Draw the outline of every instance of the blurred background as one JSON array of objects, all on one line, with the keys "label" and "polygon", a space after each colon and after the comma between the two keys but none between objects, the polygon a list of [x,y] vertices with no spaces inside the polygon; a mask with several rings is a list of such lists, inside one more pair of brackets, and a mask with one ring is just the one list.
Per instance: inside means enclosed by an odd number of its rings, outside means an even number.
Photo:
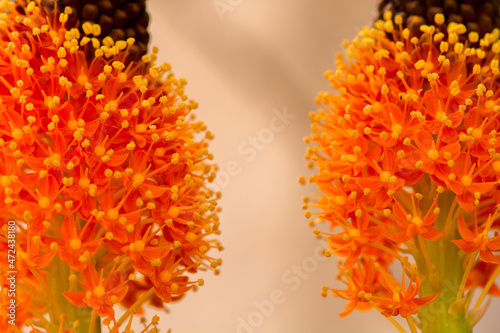
[{"label": "blurred background", "polygon": [[[176,76],[187,78],[186,94],[200,103],[197,115],[216,136],[210,148],[221,171],[214,185],[222,192],[220,221],[222,233],[220,239],[226,249],[219,254],[223,261],[220,275],[204,274],[205,285],[178,303],[169,305],[170,313],[161,316],[162,333],[172,328],[173,333],[221,333],[396,332],[395,328],[375,310],[367,313],[355,312],[345,319],[338,317],[347,303],[335,297],[321,298],[321,285],[343,287],[336,283],[336,259],[327,260],[317,255],[321,243],[315,239],[301,208],[302,197],[311,194],[315,189],[301,186],[296,182],[299,175],[309,175],[303,158],[306,147],[302,140],[310,131],[308,112],[315,110],[314,99],[320,90],[329,90],[329,83],[322,77],[325,70],[334,68],[335,54],[342,50],[341,40],[353,38],[362,26],[371,24],[376,14],[376,0],[292,0],[148,0],[151,23],[152,46],[159,46],[159,62],[170,62]],[[495,317],[500,305],[497,300],[474,331],[490,333],[497,332],[499,320]]]}]

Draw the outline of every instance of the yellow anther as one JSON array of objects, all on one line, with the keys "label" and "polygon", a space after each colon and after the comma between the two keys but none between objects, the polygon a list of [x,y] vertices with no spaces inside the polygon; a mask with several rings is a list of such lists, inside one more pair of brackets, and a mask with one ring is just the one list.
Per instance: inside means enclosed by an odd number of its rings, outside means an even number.
[{"label": "yellow anther", "polygon": [[115,45],[120,51],[126,49],[128,45],[128,43],[126,41],[120,40],[116,42]]},{"label": "yellow anther", "polygon": [[94,288],[92,294],[98,297],[102,297],[105,293],[105,288],[100,284],[95,287]]},{"label": "yellow anther", "polygon": [[103,156],[106,150],[104,146],[100,145],[99,145],[94,148],[94,151],[98,157]]},{"label": "yellow anther", "polygon": [[472,184],[472,180],[471,176],[467,175],[465,175],[461,177],[461,183],[465,186],[467,187],[471,185]]},{"label": "yellow anther", "polygon": [[89,21],[85,22],[82,26],[82,28],[85,34],[88,35],[92,34],[93,33],[92,28],[93,25],[92,22]]},{"label": "yellow anther", "polygon": [[91,40],[90,38],[85,36],[86,37],[83,37],[80,41],[80,46],[84,46],[88,44]]},{"label": "yellow anther", "polygon": [[66,49],[64,47],[60,47],[57,52],[57,54],[59,58],[63,58],[66,57]]},{"label": "yellow anther", "polygon": [[70,246],[73,250],[77,250],[81,248],[81,240],[77,238],[75,238],[70,240]]},{"label": "yellow anther", "polygon": [[93,24],[91,30],[91,34],[96,37],[100,35],[101,33],[101,28],[99,24]]},{"label": "yellow anther", "polygon": [[158,267],[162,266],[161,265],[161,259],[157,258],[153,258],[155,259],[151,260],[151,266]]},{"label": "yellow anther", "polygon": [[391,173],[387,171],[382,171],[380,174],[380,180],[383,182],[389,182],[391,175]]},{"label": "yellow anther", "polygon": [[114,40],[109,36],[105,37],[102,41],[103,45],[107,47],[112,47],[114,44]]},{"label": "yellow anther", "polygon": [[40,208],[45,209],[50,206],[50,199],[47,197],[41,197],[38,199],[38,203],[40,207]]},{"label": "yellow anther", "polygon": [[475,43],[479,41],[479,34],[477,32],[473,31],[469,33],[468,38],[471,43]]},{"label": "yellow anther", "polygon": [[108,218],[112,220],[116,220],[117,219],[119,214],[117,210],[115,209],[111,209],[109,210],[108,210],[106,215],[107,215]]},{"label": "yellow anther", "polygon": [[444,23],[445,22],[445,18],[444,14],[440,13],[436,13],[438,14],[435,14],[434,18],[434,22],[438,25],[440,25]]},{"label": "yellow anther", "polygon": [[463,52],[464,48],[464,47],[463,43],[456,43],[454,46],[454,52],[457,54],[461,54]]},{"label": "yellow anther", "polygon": [[64,23],[68,20],[68,15],[65,13],[61,13],[59,17],[59,22]]},{"label": "yellow anther", "polygon": [[437,149],[434,148],[429,150],[427,155],[430,159],[435,160],[438,158],[439,158],[439,153]]}]

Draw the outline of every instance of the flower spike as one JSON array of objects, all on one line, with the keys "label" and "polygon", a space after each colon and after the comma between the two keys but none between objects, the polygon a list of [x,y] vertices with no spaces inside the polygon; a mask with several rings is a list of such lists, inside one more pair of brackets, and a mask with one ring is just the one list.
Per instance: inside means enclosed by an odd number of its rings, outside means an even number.
[{"label": "flower spike", "polygon": [[[486,31],[469,29],[467,24],[454,21],[449,6],[458,6],[459,1],[384,1],[381,6],[392,5],[394,13],[386,12],[373,28],[364,28],[351,43],[345,43],[347,56],[337,56],[337,71],[326,71],[325,76],[337,93],[321,92],[316,100],[321,109],[310,114],[312,134],[304,139],[309,145],[306,156],[313,175],[299,178],[301,184],[314,183],[321,193],[314,198],[305,198],[303,207],[316,236],[327,241],[326,257],[341,257],[339,278],[348,286],[345,290],[323,287],[323,296],[333,294],[349,301],[342,317],[356,310],[376,309],[386,316],[401,316],[406,319],[411,332],[469,332],[484,310],[470,309],[470,296],[475,289],[483,289],[481,300],[487,295],[498,295],[498,289],[491,277],[499,275],[500,253],[498,206],[500,202],[500,144],[498,137],[500,107],[499,80],[500,29]],[[415,15],[428,7],[437,6],[442,3],[442,12],[432,12],[432,22],[424,22],[415,34],[410,28],[411,15],[406,24],[398,13],[406,9]],[[392,277],[393,263],[401,262],[403,274],[400,279]],[[498,5],[491,14],[495,20],[498,16]],[[460,4],[464,16],[468,6]],[[478,22],[482,24],[487,20],[483,14]],[[485,8],[496,0],[481,5]],[[405,330],[396,324],[399,331]]]},{"label": "flower spike", "polygon": [[[195,287],[204,285],[203,279],[191,277],[199,271],[210,270],[217,274],[221,261],[212,253],[223,249],[214,236],[219,235],[218,204],[219,194],[208,188],[217,168],[207,147],[212,136],[194,114],[199,105],[185,94],[186,80],[173,75],[169,64],[156,64],[154,55],[135,59],[137,46],[145,49],[132,38],[111,40],[104,26],[88,21],[73,24],[69,19],[75,7],[88,15],[87,5],[102,6],[101,18],[105,8],[114,9],[115,27],[128,29],[124,21],[148,22],[138,16],[144,16],[144,1],[20,1],[0,1],[0,59],[5,66],[0,66],[0,205],[1,291],[0,331],[9,333],[21,330],[60,332],[97,332],[101,322],[112,332],[133,332],[126,323],[133,313],[142,313],[144,304],[165,309],[165,304],[179,300]],[[119,304],[129,308],[123,318],[115,318],[115,309]],[[6,293],[13,273],[16,279],[15,297]],[[8,304],[16,303],[16,318],[9,324]],[[143,332],[156,330],[156,316]],[[124,20],[123,11],[135,17]]]}]

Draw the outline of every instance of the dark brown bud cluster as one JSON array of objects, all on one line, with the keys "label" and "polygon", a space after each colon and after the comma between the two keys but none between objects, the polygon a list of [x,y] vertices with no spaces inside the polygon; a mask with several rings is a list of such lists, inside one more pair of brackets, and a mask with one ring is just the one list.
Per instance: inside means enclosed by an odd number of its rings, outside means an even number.
[{"label": "dark brown bud cluster", "polygon": [[62,12],[67,7],[71,7],[72,11],[66,23],[66,28],[79,27],[82,33],[82,25],[86,22],[98,23],[101,28],[101,32],[99,36],[94,36],[101,41],[107,36],[111,37],[113,41],[126,40],[129,38],[135,38],[135,44],[129,48],[130,56],[131,60],[136,60],[146,53],[150,37],[147,30],[150,18],[146,10],[146,0],[42,0],[42,5],[49,15],[53,14],[54,9]]},{"label": "dark brown bud cluster", "polygon": [[383,19],[384,12],[391,10],[393,16],[402,15],[403,21],[403,26],[409,28],[412,34],[419,34],[419,29],[422,24],[434,24],[434,18],[437,13],[442,13],[445,17],[447,24],[451,22],[462,23],[466,26],[468,31],[473,31],[477,32],[482,36],[496,28],[500,28],[500,0],[421,0],[417,1],[401,0],[382,0],[379,5],[378,9],[379,13],[379,19]]}]

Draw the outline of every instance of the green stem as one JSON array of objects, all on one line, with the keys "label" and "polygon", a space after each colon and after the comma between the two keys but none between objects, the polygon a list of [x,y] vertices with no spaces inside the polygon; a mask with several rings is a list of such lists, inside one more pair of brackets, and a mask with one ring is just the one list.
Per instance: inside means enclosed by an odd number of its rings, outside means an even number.
[{"label": "green stem", "polygon": [[448,234],[442,236],[439,241],[430,241],[424,240],[422,246],[417,242],[417,249],[425,245],[432,263],[431,268],[422,256],[417,256],[416,259],[419,271],[427,278],[423,279],[420,289],[420,297],[428,296],[438,292],[437,298],[430,304],[421,308],[418,314],[421,324],[421,332],[426,333],[472,333],[472,327],[466,316],[465,302],[467,298],[457,297],[460,292],[462,279],[465,272],[464,261],[466,256],[451,240],[460,238],[456,221],[448,221],[447,215],[453,216],[455,212],[448,212],[453,206],[454,196],[444,194],[439,199],[439,206],[442,212],[436,220],[436,227],[442,230],[446,227]]},{"label": "green stem", "polygon": [[[74,323],[78,320],[79,324],[76,330],[78,332],[86,333],[91,332],[96,333],[100,333],[101,331],[100,319],[98,317],[92,324],[92,309],[87,307],[79,307],[72,304],[64,297],[63,293],[69,291],[70,285],[69,277],[70,273],[70,269],[68,265],[56,255],[51,264],[47,269],[47,283],[50,290],[55,299],[57,306],[65,317],[66,317],[62,325],[63,329],[72,329]],[[49,333],[60,333],[61,320],[60,316],[51,314],[51,322],[49,328]],[[52,306],[49,310],[49,312],[54,312],[54,307]],[[93,325],[93,331],[89,328]]]}]

